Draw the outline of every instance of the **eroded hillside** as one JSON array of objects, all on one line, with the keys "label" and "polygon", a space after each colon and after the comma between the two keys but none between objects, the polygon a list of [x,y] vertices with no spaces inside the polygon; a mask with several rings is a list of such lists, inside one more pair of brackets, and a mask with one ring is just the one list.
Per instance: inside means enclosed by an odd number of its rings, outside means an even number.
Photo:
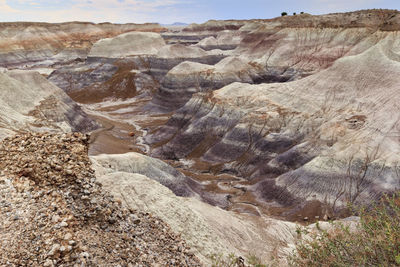
[{"label": "eroded hillside", "polygon": [[[110,192],[123,199],[124,205],[155,214],[164,220],[191,245],[202,262],[209,263],[209,255],[212,251],[242,255],[250,252],[266,261],[275,257],[283,266],[296,238],[296,224],[282,221],[287,220],[304,223],[348,216],[347,204],[367,204],[399,188],[399,132],[400,50],[400,12],[391,10],[366,10],[355,12],[314,16],[307,14],[264,20],[238,21],[210,21],[200,25],[193,24],[179,31],[163,29],[156,25],[123,25],[74,23],[58,25],[44,24],[19,24],[12,38],[22,43],[32,37],[24,33],[41,30],[43,41],[53,37],[54,31],[68,39],[44,45],[42,41],[35,42],[35,47],[19,45],[2,54],[4,67],[36,70],[41,73],[11,70],[0,73],[5,111],[16,115],[8,116],[0,114],[5,135],[20,131],[92,131],[88,150],[98,178]],[[26,104],[17,97],[26,94],[33,104]],[[70,43],[74,40],[89,40],[84,43]],[[72,28],[85,36],[71,34]],[[3,24],[0,29],[7,29],[11,24]],[[16,57],[16,51],[24,51]]]},{"label": "eroded hillside", "polygon": [[34,63],[41,62],[42,66],[46,66],[60,62],[85,59],[87,54],[94,42],[104,38],[111,37],[124,33],[134,31],[149,31],[160,32],[166,30],[157,24],[129,24],[117,25],[109,23],[104,23],[98,24],[83,22],[75,22],[54,24],[44,23],[18,22],[12,22],[8,23],[0,23],[0,66],[12,66],[24,64],[26,67]]}]

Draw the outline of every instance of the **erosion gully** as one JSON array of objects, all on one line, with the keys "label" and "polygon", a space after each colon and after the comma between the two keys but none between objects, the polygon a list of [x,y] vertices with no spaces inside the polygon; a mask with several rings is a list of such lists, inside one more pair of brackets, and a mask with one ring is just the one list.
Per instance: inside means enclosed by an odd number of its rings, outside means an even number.
[{"label": "erosion gully", "polygon": [[[130,152],[136,152],[149,156],[150,148],[144,141],[144,136],[148,133],[153,132],[166,123],[172,114],[163,114],[159,115],[149,114],[143,111],[143,108],[150,99],[140,100],[134,98],[124,101],[108,101],[100,103],[83,105],[84,110],[94,119],[102,125],[100,129],[92,133],[90,142],[89,155],[108,154],[118,154]],[[200,184],[203,195],[215,196],[215,199],[221,198],[227,200],[222,203],[220,202],[214,202],[212,197],[209,198],[205,197],[204,201],[222,208],[248,216],[263,216],[274,217],[286,220],[304,223],[304,217],[314,218],[313,210],[319,207],[313,207],[309,206],[288,215],[284,215],[291,207],[285,207],[275,202],[266,202],[252,192],[251,187],[259,182],[261,178],[249,181],[245,178],[223,173],[215,173],[208,171],[213,168],[212,164],[196,159],[188,159],[184,160],[163,160]]]}]

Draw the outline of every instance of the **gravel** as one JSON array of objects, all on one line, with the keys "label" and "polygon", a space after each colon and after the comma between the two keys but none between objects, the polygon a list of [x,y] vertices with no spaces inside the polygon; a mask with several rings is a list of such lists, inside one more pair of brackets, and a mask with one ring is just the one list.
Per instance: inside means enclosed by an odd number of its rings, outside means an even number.
[{"label": "gravel", "polygon": [[180,237],[174,234],[164,222],[148,213],[142,213],[122,207],[121,202],[102,190],[101,184],[97,182],[87,154],[88,148],[88,136],[80,133],[54,134],[40,133],[28,133],[6,138],[0,145],[0,218],[0,266],[197,266],[201,265],[190,249]]}]

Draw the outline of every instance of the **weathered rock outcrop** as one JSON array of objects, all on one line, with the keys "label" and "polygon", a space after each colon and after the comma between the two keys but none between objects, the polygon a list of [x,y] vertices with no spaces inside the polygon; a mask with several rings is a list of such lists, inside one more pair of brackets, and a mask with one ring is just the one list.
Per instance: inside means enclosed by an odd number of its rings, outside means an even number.
[{"label": "weathered rock outcrop", "polygon": [[164,46],[165,43],[160,34],[156,33],[146,32],[132,32],[128,33],[125,33],[112,38],[102,39],[95,43],[91,49],[88,57],[114,58],[118,58],[139,55],[154,55],[158,53],[160,48]]},{"label": "weathered rock outcrop", "polygon": [[397,152],[399,148],[395,133],[398,127],[397,108],[400,69],[398,32],[387,32],[379,31],[369,35],[347,54],[335,61],[332,66],[311,76],[293,82],[255,85],[240,83],[234,83],[212,93],[202,93],[194,95],[186,105],[177,111],[170,121],[156,133],[146,139],[156,147],[153,151],[153,155],[169,158],[179,158],[200,159],[219,171],[233,173],[251,180],[262,179],[251,188],[256,195],[266,200],[276,200],[285,205],[317,200],[326,204],[333,209],[344,206],[346,202],[369,201],[378,197],[384,192],[395,190],[399,185],[398,166],[399,158]]},{"label": "weathered rock outcrop", "polygon": [[[186,28],[186,32],[196,33],[202,35],[208,32],[212,36],[205,38],[196,45],[205,49],[228,49],[231,44],[234,49],[227,54],[239,59],[244,63],[239,68],[234,64],[226,64],[225,60],[218,63],[202,65],[190,62],[205,63],[198,60],[190,60],[172,68],[161,81],[161,87],[152,104],[163,110],[162,104],[165,98],[164,110],[168,111],[178,108],[187,101],[193,92],[214,90],[236,81],[249,83],[286,82],[305,77],[330,67],[337,59],[347,56],[360,54],[376,44],[383,37],[376,33],[377,28],[370,25],[384,25],[385,18],[392,16],[399,16],[393,11],[368,11],[352,13],[348,15],[338,14],[333,14],[326,17],[303,15],[288,19],[288,21],[297,21],[292,26],[283,18],[269,20],[209,22],[199,26]],[[335,19],[340,20],[343,15],[344,20],[334,27],[321,27],[325,21],[330,25]],[[227,30],[220,31],[222,27],[236,27],[241,24],[239,31]],[[351,19],[361,18],[363,22],[359,25],[352,25]],[[242,67],[245,63],[247,67]]]},{"label": "weathered rock outcrop", "polygon": [[96,123],[85,114],[78,105],[59,88],[47,81],[43,76],[36,72],[32,71],[23,71],[16,70],[0,73],[0,98],[2,109],[0,116],[1,120],[1,130],[3,136],[12,132],[27,131],[79,131],[86,132],[94,129],[98,127]]},{"label": "weathered rock outcrop", "polygon": [[195,197],[197,194],[193,192],[190,186],[196,187],[196,183],[183,175],[183,174],[167,164],[159,160],[137,153],[132,152],[118,155],[107,155],[105,154],[91,157],[93,163],[99,175],[107,175],[105,174],[120,172],[141,174],[148,177],[158,182],[172,191],[175,195],[186,197]]},{"label": "weathered rock outcrop", "polygon": [[[387,192],[392,192],[400,187],[399,99],[400,63],[399,12],[388,10],[367,10],[356,12],[315,16],[304,14],[267,20],[235,21],[210,21],[201,25],[192,25],[183,30],[158,34],[163,29],[156,25],[120,25],[84,23],[48,24],[0,24],[0,34],[6,36],[0,42],[0,64],[38,68],[54,85],[36,72],[0,70],[0,137],[22,131],[90,131],[98,126],[70,98],[80,102],[86,112],[104,124],[104,128],[92,134],[91,150],[94,154],[136,151],[162,158],[165,162],[136,153],[93,156],[92,160],[98,179],[127,206],[160,216],[195,249],[195,253],[208,265],[207,256],[212,253],[235,253],[242,256],[252,253],[267,261],[274,255],[286,255],[294,241],[295,224],[270,218],[275,215],[288,220],[310,222],[335,216],[346,216],[346,203],[369,203]],[[14,178],[5,177],[6,184]],[[164,264],[175,264],[166,260]]]},{"label": "weathered rock outcrop", "polygon": [[227,30],[236,30],[240,29],[243,25],[245,25],[247,21],[243,20],[210,20],[205,23],[201,24],[199,24],[193,23],[183,29],[183,32],[215,32]]},{"label": "weathered rock outcrop", "polygon": [[158,82],[153,76],[148,73],[148,61],[141,57],[134,57],[123,59],[110,59],[109,62],[102,62],[101,59],[90,62],[75,64],[53,71],[48,79],[68,93],[71,98],[80,103],[96,103],[108,100],[126,99],[138,96],[143,96],[148,95],[150,91],[158,87]]},{"label": "weathered rock outcrop", "polygon": [[278,28],[371,28],[376,30],[389,31],[395,31],[400,30],[399,25],[400,13],[396,10],[372,9],[343,13],[336,13],[320,15],[301,14],[293,16],[287,16],[270,19],[260,19],[248,21],[242,20],[225,20],[221,21],[211,20],[202,24],[192,24],[182,30],[185,32],[198,32],[202,33],[207,32],[216,32],[226,30],[247,30],[256,28],[263,24],[271,29]]},{"label": "weathered rock outcrop", "polygon": [[244,34],[240,31],[234,31],[224,30],[226,31],[219,32],[217,36],[216,37],[212,36],[203,39],[195,45],[207,50],[219,49],[224,50],[233,50],[239,45],[243,38]]},{"label": "weathered rock outcrop", "polygon": [[[380,99],[395,94],[396,74],[398,58],[398,33],[389,29],[396,29],[397,11],[371,10],[342,14],[332,14],[324,16],[311,16],[306,14],[268,20],[208,22],[202,25],[192,25],[181,33],[162,34],[167,41],[173,43],[170,38],[195,41],[206,37],[195,46],[171,44],[159,47],[156,54],[119,59],[97,59],[63,70],[56,70],[49,78],[77,100],[87,103],[116,99],[132,98],[151,100],[144,108],[144,112],[175,112],[170,121],[145,138],[153,148],[152,154],[174,160],[186,158],[195,161],[199,173],[227,173],[244,177],[250,181],[244,188],[261,202],[278,201],[282,207],[303,207],[305,203],[316,201],[324,202],[329,210],[348,201],[373,199],[395,183],[393,168],[397,159],[388,160],[382,172],[378,172],[379,160],[387,157],[380,154],[371,160],[374,145],[360,136],[375,136],[366,131],[375,96]],[[392,114],[394,105],[391,101],[380,114]],[[378,148],[387,152],[394,147],[386,138],[383,145],[391,149]],[[332,180],[323,177],[338,174],[337,184],[332,185]],[[372,78],[389,79],[382,85]],[[361,186],[369,193],[360,194]],[[386,176],[384,183],[376,176]],[[340,174],[335,168],[347,170]],[[381,124],[373,129],[385,129]],[[206,50],[215,48],[235,50]],[[137,89],[148,88],[138,94]],[[358,149],[355,144],[367,147]],[[292,211],[285,211],[289,218]],[[383,116],[373,118],[382,121]]]},{"label": "weathered rock outcrop", "polygon": [[85,59],[93,43],[103,38],[112,37],[126,32],[135,31],[151,31],[160,32],[166,30],[157,24],[125,24],[119,25],[108,23],[104,23],[98,24],[82,22],[75,22],[54,24],[44,23],[22,22],[13,22],[11,23],[0,23],[0,30],[1,37],[0,44],[0,65],[5,67],[28,65],[38,64],[37,62],[46,61],[39,64],[43,65],[51,65],[58,62],[68,62],[77,59]]},{"label": "weathered rock outcrop", "polygon": [[191,61],[184,61],[170,70],[161,81],[161,85],[157,94],[153,99],[152,104],[158,105],[161,110],[169,111],[178,108],[184,104],[189,100],[193,93],[212,90],[221,88],[225,85],[229,84],[233,82],[241,81],[249,83],[253,83],[261,78],[257,68],[248,64],[240,58],[236,57],[228,57],[223,59],[214,65],[209,65]]},{"label": "weathered rock outcrop", "polygon": [[[160,170],[174,169],[161,161],[138,154],[131,154],[126,156],[111,155],[107,156],[92,157],[97,178],[102,183],[104,188],[120,199],[130,208],[151,213],[161,218],[170,225],[173,231],[180,234],[185,241],[194,249],[196,256],[206,265],[210,265],[210,256],[216,254],[227,255],[233,253],[238,256],[245,258],[251,254],[266,262],[270,262],[274,257],[277,262],[284,264],[286,255],[292,251],[295,238],[296,225],[295,224],[264,217],[258,217],[241,215],[208,205],[194,198],[188,198],[178,197],[165,187],[156,182]],[[121,157],[125,159],[129,158],[135,158],[136,162],[130,161],[135,167],[115,167],[115,164],[121,165]],[[149,162],[154,166],[144,172]],[[107,160],[113,166],[108,169]],[[98,165],[100,159],[102,166]],[[174,177],[181,177],[181,174]]]},{"label": "weathered rock outcrop", "polygon": [[[138,51],[146,47],[142,52],[137,52],[138,55],[134,56],[131,52],[126,52],[130,49],[121,49],[121,46],[116,44],[109,40],[102,47],[104,54],[98,54],[95,58],[90,56],[86,62],[74,64],[55,70],[49,75],[48,79],[64,90],[75,100],[82,103],[89,103],[100,102],[104,100],[117,99],[124,99],[137,96],[144,89],[147,91],[157,91],[160,82],[168,71],[181,63],[186,61],[193,62],[200,62],[206,64],[214,64],[227,56],[223,53],[219,53],[215,51],[205,51],[198,47],[189,47],[177,44],[171,45],[159,46],[158,51],[154,50],[157,54],[151,55],[145,54],[157,46],[150,37],[148,45],[132,46],[130,41],[124,44]],[[166,97],[160,91],[160,94],[156,94],[154,103],[157,103],[156,98],[162,102]],[[144,33],[128,33],[128,35],[133,36],[143,35]],[[116,58],[125,54],[131,57]],[[99,50],[95,44],[92,50]],[[126,39],[119,36],[113,39]],[[154,33],[146,33],[147,34],[154,37]],[[147,47],[153,47],[149,51]]]},{"label": "weathered rock outcrop", "polygon": [[[343,14],[331,14],[324,16],[299,15],[269,20],[207,22],[202,25],[193,25],[181,32],[167,33],[162,35],[170,44],[160,47],[156,54],[122,59],[98,58],[51,73],[50,79],[69,93],[74,99],[86,103],[117,99],[132,99],[131,103],[140,103],[143,112],[140,116],[157,112],[167,117],[174,112],[170,121],[159,129],[159,121],[153,126],[148,121],[143,132],[152,133],[145,138],[153,148],[152,155],[174,160],[188,159],[193,161],[196,175],[225,173],[246,178],[250,182],[240,185],[240,189],[250,193],[257,204],[278,201],[279,213],[293,220],[294,210],[302,209],[310,203],[323,202],[326,208],[315,208],[317,217],[349,201],[374,199],[397,182],[392,168],[398,160],[394,157],[386,162],[382,172],[378,172],[385,155],[372,156],[376,145],[363,138],[375,134],[364,130],[369,128],[370,117],[383,122],[384,115],[377,116],[368,115],[375,103],[374,97],[383,98],[395,94],[398,56],[398,32],[389,29],[396,29],[398,12],[383,10],[370,10]],[[223,207],[234,200],[227,192],[223,201],[218,195],[214,202]],[[385,139],[379,149],[388,152],[395,146]],[[378,114],[392,114],[394,103],[384,103],[385,110]],[[386,119],[387,124],[371,127],[377,130],[390,132],[386,127],[391,123]],[[185,46],[186,41],[196,42],[203,38],[196,46]],[[322,178],[336,174],[340,178],[332,180]],[[381,84],[372,77],[389,80]],[[174,44],[181,37],[184,44]],[[118,109],[117,101],[113,109]],[[133,114],[127,112],[125,118]],[[340,173],[335,168],[345,170]],[[139,93],[140,88],[147,88]]]},{"label": "weathered rock outcrop", "polygon": [[148,60],[150,69],[149,70],[152,75],[159,80],[163,80],[162,79],[166,73],[176,66],[185,61],[187,61],[214,65],[226,56],[224,53],[215,53],[206,51],[198,47],[192,46],[187,46],[180,44],[174,44],[170,45],[167,45],[160,49],[157,55],[153,57],[149,57]]},{"label": "weathered rock outcrop", "polygon": [[[191,25],[181,32],[155,33],[139,33],[130,31],[161,31],[161,27],[81,23],[54,24],[7,24],[1,33],[7,37],[0,41],[0,63],[52,66],[40,69],[56,87],[36,72],[0,70],[0,117],[1,137],[20,131],[89,131],[97,126],[58,86],[83,105],[85,110],[104,124],[105,128],[93,133],[92,154],[138,151],[162,158],[165,162],[139,154],[98,155],[91,158],[98,180],[128,208],[141,210],[140,216],[128,224],[147,220],[145,225],[169,233],[162,222],[147,216],[147,212],[159,216],[187,241],[204,264],[209,264],[209,255],[213,253],[233,253],[244,257],[251,253],[268,262],[273,256],[285,264],[284,256],[290,251],[295,239],[296,224],[270,218],[274,216],[293,221],[312,221],[346,215],[346,203],[369,203],[387,192],[392,192],[400,187],[399,107],[400,61],[399,12],[387,10],[368,10],[359,12],[313,16],[306,14],[266,20],[238,21],[210,21],[201,25]],[[5,152],[4,170],[15,158],[19,169],[12,168],[14,176],[0,174],[0,191],[18,200],[25,193],[8,186],[29,186],[24,177],[42,185],[35,172],[38,165],[33,165],[34,172],[30,172],[30,153],[22,159],[14,156],[19,147],[10,152],[10,159]],[[161,253],[163,264],[175,265],[184,260],[197,264],[190,254],[180,252],[181,240],[168,248],[175,262],[162,253],[152,237],[134,244],[149,244],[153,252],[128,255],[144,255],[146,264],[154,263],[154,253]],[[105,255],[101,245],[108,235],[99,223],[98,236],[92,235],[92,229],[83,228],[93,240],[87,238],[83,241],[101,248],[90,253],[100,263],[99,255]],[[70,177],[53,162],[64,158],[51,155],[47,165],[37,171],[47,170],[46,182]],[[68,178],[66,186],[47,196],[46,201],[59,201],[57,194],[69,188]],[[0,242],[12,248],[17,245],[6,234]],[[78,177],[82,169],[88,167],[86,157],[77,165]],[[69,254],[59,250],[64,240],[51,256],[64,256]],[[162,245],[172,241],[163,234],[160,238]],[[118,234],[109,238],[116,244],[120,242]],[[11,205],[16,211],[21,208],[16,200]],[[28,191],[36,190],[37,185],[30,182]],[[29,211],[37,211],[36,206],[28,202]],[[35,222],[32,226],[53,233]],[[13,143],[31,148],[30,143]],[[118,148],[101,149],[102,145]],[[53,250],[46,242],[43,247]],[[65,194],[65,199],[70,200],[71,195]]]}]

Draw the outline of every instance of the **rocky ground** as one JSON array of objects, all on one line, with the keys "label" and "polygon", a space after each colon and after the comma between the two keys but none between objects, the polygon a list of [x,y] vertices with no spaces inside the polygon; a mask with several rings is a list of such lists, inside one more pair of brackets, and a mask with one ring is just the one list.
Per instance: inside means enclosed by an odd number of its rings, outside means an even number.
[{"label": "rocky ground", "polygon": [[38,134],[28,133],[6,138],[0,145],[0,215],[0,247],[0,266],[7,266],[200,266],[199,262],[193,253],[179,237],[171,232],[170,228],[162,221],[147,213],[136,212],[122,207],[121,201],[104,192],[100,183],[96,181],[87,153],[88,136],[80,133],[54,134]]}]

